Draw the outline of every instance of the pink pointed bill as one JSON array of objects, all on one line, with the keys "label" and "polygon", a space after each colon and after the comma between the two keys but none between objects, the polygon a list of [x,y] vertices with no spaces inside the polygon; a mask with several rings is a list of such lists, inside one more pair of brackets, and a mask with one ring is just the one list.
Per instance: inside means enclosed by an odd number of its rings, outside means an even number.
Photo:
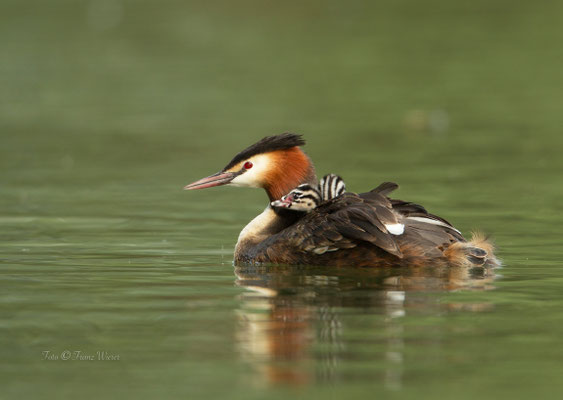
[{"label": "pink pointed bill", "polygon": [[271,206],[275,207],[286,208],[290,208],[294,199],[294,198],[293,194],[289,194],[276,201],[271,202]]},{"label": "pink pointed bill", "polygon": [[184,189],[189,190],[202,189],[226,184],[230,182],[235,178],[236,174],[229,172],[220,172],[213,175],[206,177],[185,186]]}]

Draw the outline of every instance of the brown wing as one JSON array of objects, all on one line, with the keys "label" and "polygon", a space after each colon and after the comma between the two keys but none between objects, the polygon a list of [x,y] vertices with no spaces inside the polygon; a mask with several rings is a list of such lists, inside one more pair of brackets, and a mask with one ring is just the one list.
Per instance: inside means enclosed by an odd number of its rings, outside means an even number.
[{"label": "brown wing", "polygon": [[[287,262],[295,262],[294,258],[315,261],[321,259],[315,258],[322,254],[325,261],[330,252],[358,247],[363,249],[361,253],[371,257],[377,252],[367,254],[365,249],[381,249],[385,253],[408,260],[415,249],[434,257],[441,255],[445,245],[459,241],[465,241],[459,232],[445,220],[429,213],[421,205],[388,198],[387,194],[396,189],[399,185],[389,182],[385,182],[372,191],[360,194],[346,193],[321,205],[287,228],[267,239],[259,245],[258,253],[264,254],[263,260]],[[403,224],[404,234],[391,234],[385,226]],[[299,258],[298,253],[306,256]],[[345,255],[338,252],[339,257]]]},{"label": "brown wing", "polygon": [[399,187],[396,183],[390,182],[384,182],[370,192],[366,193],[360,194],[361,197],[366,198],[377,196],[383,196],[390,202],[392,210],[399,215],[400,220],[404,223],[407,233],[412,233],[421,235],[429,239],[435,239],[432,242],[437,245],[453,241],[465,241],[460,232],[449,222],[443,218],[430,213],[421,205],[411,202],[395,199],[389,199],[386,195]]},{"label": "brown wing", "polygon": [[276,235],[282,240],[290,240],[295,247],[303,251],[318,254],[341,249],[351,248],[362,242],[370,243],[398,257],[403,257],[394,236],[389,233],[385,225],[398,223],[397,217],[392,210],[391,202],[384,196],[374,193],[368,198],[363,198],[359,195],[352,193],[344,193],[343,195],[323,204],[290,227]]}]

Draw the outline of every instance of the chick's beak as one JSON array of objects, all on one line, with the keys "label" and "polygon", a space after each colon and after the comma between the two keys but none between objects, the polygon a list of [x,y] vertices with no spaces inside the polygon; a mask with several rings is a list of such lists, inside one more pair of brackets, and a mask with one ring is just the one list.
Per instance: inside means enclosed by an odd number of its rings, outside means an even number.
[{"label": "chick's beak", "polygon": [[290,208],[294,199],[293,194],[289,194],[276,201],[271,202],[271,206],[273,207],[286,208]]},{"label": "chick's beak", "polygon": [[201,179],[185,186],[184,189],[189,190],[202,189],[217,186],[228,184],[230,182],[238,175],[232,172],[219,172],[212,175]]}]

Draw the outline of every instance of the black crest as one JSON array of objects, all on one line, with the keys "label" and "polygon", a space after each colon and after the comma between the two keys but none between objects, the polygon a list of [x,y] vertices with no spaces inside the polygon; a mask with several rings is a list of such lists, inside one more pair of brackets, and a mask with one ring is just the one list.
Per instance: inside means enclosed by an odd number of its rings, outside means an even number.
[{"label": "black crest", "polygon": [[301,135],[292,133],[283,133],[283,134],[265,137],[258,142],[250,146],[236,155],[223,170],[224,171],[245,160],[257,154],[265,153],[278,150],[288,149],[297,146],[301,146],[305,144],[305,142]]}]

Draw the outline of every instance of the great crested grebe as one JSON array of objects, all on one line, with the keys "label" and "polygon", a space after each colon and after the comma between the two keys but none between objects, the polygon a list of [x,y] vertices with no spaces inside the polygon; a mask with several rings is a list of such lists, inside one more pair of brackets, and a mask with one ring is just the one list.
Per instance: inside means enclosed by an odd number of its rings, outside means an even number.
[{"label": "great crested grebe", "polygon": [[493,245],[480,235],[475,235],[468,242],[457,229],[444,219],[427,212],[425,208],[417,204],[388,198],[388,194],[399,187],[395,183],[386,182],[369,192],[359,194],[345,192],[331,199],[324,200],[322,194],[309,212],[298,212],[270,205],[303,184],[308,184],[310,188],[317,188],[317,182],[314,168],[310,159],[299,147],[306,144],[299,134],[286,133],[279,135],[266,137],[237,154],[220,172],[185,186],[189,190],[206,188],[223,185],[264,188],[271,203],[241,231],[235,250],[235,264],[254,263],[299,264],[337,266],[351,265],[358,266],[431,266],[435,265],[474,266],[478,265],[497,266],[499,262],[493,253]]}]

